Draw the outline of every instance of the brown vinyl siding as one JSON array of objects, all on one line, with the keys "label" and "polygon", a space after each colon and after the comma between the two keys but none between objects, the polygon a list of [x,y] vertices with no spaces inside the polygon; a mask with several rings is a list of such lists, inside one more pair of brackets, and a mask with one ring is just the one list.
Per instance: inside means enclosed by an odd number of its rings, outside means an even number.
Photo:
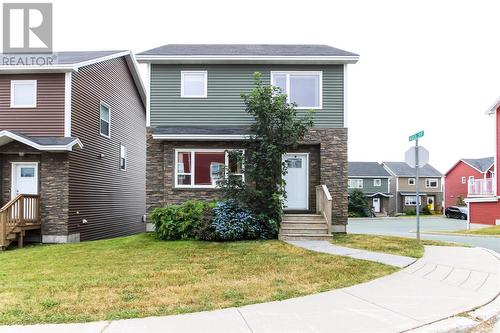
[{"label": "brown vinyl siding", "polygon": [[[421,177],[423,176],[419,177],[419,188],[420,192],[439,193],[441,193],[441,177]],[[398,190],[402,192],[415,192],[416,190],[416,186],[414,185],[409,185],[408,183],[408,179],[411,178],[416,178],[414,177],[399,177],[398,180],[399,183]],[[426,185],[426,179],[428,178],[437,179],[438,181],[438,187],[436,188],[427,188]]]},{"label": "brown vinyl siding", "polygon": [[[6,74],[0,75],[0,130],[6,130],[22,132],[27,135],[38,136],[64,136],[64,102],[65,80],[65,74],[61,73],[51,73],[49,74]],[[36,108],[10,108],[11,80],[37,80],[37,104]]]},{"label": "brown vinyl siding", "polygon": [[[80,68],[78,72],[72,74],[72,136],[79,137],[83,144],[83,149],[70,153],[70,173],[69,234],[80,233],[80,240],[98,239],[138,233],[145,230],[145,224],[141,222],[145,209],[145,158],[146,146],[145,111],[128,67],[123,57]],[[110,138],[100,135],[100,100],[110,106],[111,119]],[[125,172],[119,168],[120,144],[125,144],[127,151],[127,164]],[[87,220],[86,224],[81,223],[83,219]]]}]

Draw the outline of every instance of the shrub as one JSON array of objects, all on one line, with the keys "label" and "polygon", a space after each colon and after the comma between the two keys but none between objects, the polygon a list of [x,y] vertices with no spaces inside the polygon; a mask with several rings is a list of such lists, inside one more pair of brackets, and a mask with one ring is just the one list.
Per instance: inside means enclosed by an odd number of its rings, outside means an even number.
[{"label": "shrub", "polygon": [[466,204],[463,197],[460,195],[458,196],[457,197],[456,202],[456,206],[466,206]]},{"label": "shrub", "polygon": [[428,206],[423,206],[422,209],[422,214],[425,215],[432,215],[432,213]]},{"label": "shrub", "polygon": [[348,212],[353,214],[357,217],[364,217],[368,216],[369,209],[368,208],[368,200],[365,195],[362,191],[358,189],[354,189],[349,195],[348,204]]},{"label": "shrub", "polygon": [[201,219],[199,220],[198,224],[195,229],[194,233],[197,240],[213,241],[217,239],[215,232],[215,229],[213,225],[213,220],[215,215],[214,210],[215,203],[214,205],[208,205],[204,208]]},{"label": "shrub", "polygon": [[408,208],[404,210],[404,214],[407,215],[416,215],[416,209],[414,208]]},{"label": "shrub", "polygon": [[172,205],[155,209],[151,215],[151,219],[155,227],[155,233],[159,239],[168,240],[173,240],[194,238],[195,234],[195,230],[202,216],[205,209],[210,204],[203,202],[191,200],[179,205]]},{"label": "shrub", "polygon": [[266,234],[266,231],[261,221],[257,218],[247,209],[240,207],[235,200],[228,200],[219,202],[214,209],[214,216],[212,224],[215,231],[216,240],[226,241],[264,238]]}]

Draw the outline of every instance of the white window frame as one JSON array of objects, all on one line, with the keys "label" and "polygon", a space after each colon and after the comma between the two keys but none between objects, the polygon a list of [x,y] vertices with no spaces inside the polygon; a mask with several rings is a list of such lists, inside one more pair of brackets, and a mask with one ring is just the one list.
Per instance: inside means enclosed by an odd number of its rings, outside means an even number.
[{"label": "white window frame", "polygon": [[[349,179],[348,182],[348,187],[352,189],[363,189],[363,179]],[[358,184],[355,186],[352,184],[354,183]]]},{"label": "white window frame", "polygon": [[[225,153],[224,166],[226,172],[226,177],[228,173],[229,161],[229,151],[242,151],[243,154],[245,154],[245,149],[202,149],[192,148],[190,149],[175,149],[174,156],[174,188],[218,188],[217,184],[213,180],[211,185],[194,185],[195,177],[195,153],[200,152],[206,152]],[[191,165],[191,173],[182,173],[178,172],[178,153],[190,153]],[[191,175],[191,185],[186,185],[178,184],[178,175]],[[234,175],[241,175],[243,183],[245,180],[244,173],[240,174],[236,173],[231,174]],[[244,169],[244,166],[241,167]]]},{"label": "white window frame", "polygon": [[314,109],[323,109],[323,71],[271,71],[271,85],[273,85],[275,75],[286,75],[286,91],[283,92],[287,95],[287,102],[290,103],[290,75],[319,75],[319,106],[300,106],[302,107],[297,106],[296,109],[300,110],[301,109],[307,109],[305,110]]},{"label": "white window frame", "polygon": [[[416,195],[414,196],[405,196],[405,206],[416,206]],[[421,205],[421,196],[419,196],[419,205]],[[411,202],[409,202],[411,198],[415,199]],[[414,204],[413,202],[414,200]]]},{"label": "white window frame", "polygon": [[475,177],[473,176],[469,176],[468,178],[468,182],[469,184],[473,184],[475,179]]},{"label": "white window frame", "polygon": [[[37,80],[11,80],[10,95],[10,107],[13,108],[36,108],[37,106]],[[34,85],[35,91],[35,93],[34,104],[30,105],[16,105],[14,104],[15,96],[15,86],[17,85]]]},{"label": "white window frame", "polygon": [[379,179],[373,179],[373,186],[375,187],[379,187],[383,186],[381,184],[381,179],[377,178]]},{"label": "white window frame", "polygon": [[[426,188],[438,188],[439,186],[439,180],[436,178],[426,178],[425,180],[425,184]],[[430,182],[432,181],[435,181],[436,182],[436,186],[430,186]]]},{"label": "white window frame", "polygon": [[[99,108],[99,131],[100,135],[104,137],[109,138],[111,137],[111,107],[106,103],[102,101],[100,101]],[[101,118],[101,108],[102,106],[106,107],[108,110],[109,119],[108,120],[108,135],[103,134],[102,131],[101,124],[101,120],[105,120]]]},{"label": "white window frame", "polygon": [[[181,98],[207,98],[208,92],[208,71],[198,70],[194,70],[192,71],[181,71]],[[203,74],[205,79],[204,94],[200,95],[185,95],[184,90],[184,76],[187,74]]]},{"label": "white window frame", "polygon": [[[408,178],[407,183],[408,181],[408,185],[414,186],[416,181],[415,178]],[[411,182],[413,183],[410,183]]]},{"label": "white window frame", "polygon": [[[120,144],[120,153],[119,166],[120,170],[125,171],[126,171],[127,165],[127,148],[124,144]],[[124,161],[124,167],[122,167],[122,158]],[[122,156],[122,151],[123,151],[123,155]],[[123,147],[123,150],[122,149]]]},{"label": "white window frame", "polygon": [[461,184],[467,184],[467,177],[466,176],[462,176],[461,179]]}]

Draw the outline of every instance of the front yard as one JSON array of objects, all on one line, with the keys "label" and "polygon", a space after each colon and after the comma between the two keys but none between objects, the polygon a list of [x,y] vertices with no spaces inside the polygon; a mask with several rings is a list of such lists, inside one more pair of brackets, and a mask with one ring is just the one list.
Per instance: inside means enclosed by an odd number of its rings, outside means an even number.
[{"label": "front yard", "polygon": [[134,236],[76,244],[35,246],[0,253],[0,324],[26,324],[56,322],[77,322],[175,314],[215,309],[289,298],[353,285],[395,272],[396,268],[372,262],[311,252],[277,241],[253,241],[222,243],[191,241],[160,241],[147,233]]},{"label": "front yard", "polygon": [[499,236],[500,238],[500,224],[499,226],[495,226],[476,229],[467,230],[455,231],[449,233],[472,235],[494,236]]}]

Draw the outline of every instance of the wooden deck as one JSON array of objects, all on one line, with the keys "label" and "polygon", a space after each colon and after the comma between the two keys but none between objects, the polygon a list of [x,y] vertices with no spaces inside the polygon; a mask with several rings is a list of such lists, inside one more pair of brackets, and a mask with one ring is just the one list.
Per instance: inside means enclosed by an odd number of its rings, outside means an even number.
[{"label": "wooden deck", "polygon": [[5,249],[13,242],[17,240],[18,247],[22,247],[24,243],[24,238],[26,231],[39,229],[41,228],[40,209],[40,200],[39,195],[19,194],[0,209],[0,249]]}]

